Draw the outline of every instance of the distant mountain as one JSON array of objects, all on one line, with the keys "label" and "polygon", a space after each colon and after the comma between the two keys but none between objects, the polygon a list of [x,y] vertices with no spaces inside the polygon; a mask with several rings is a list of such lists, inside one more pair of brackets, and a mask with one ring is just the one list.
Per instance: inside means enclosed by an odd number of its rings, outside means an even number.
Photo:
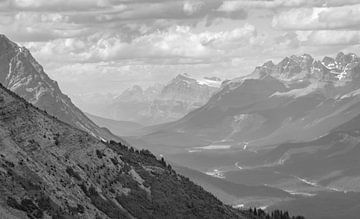
[{"label": "distant mountain", "polygon": [[61,121],[34,107],[11,91],[0,85],[0,137],[1,141],[0,154],[0,212],[1,218],[168,218],[259,218],[249,212],[237,210],[223,204],[215,197],[176,172],[162,160],[158,160],[148,151],[138,151],[116,142],[105,143],[93,137],[89,134],[73,127]]},{"label": "distant mountain", "polygon": [[167,84],[163,85],[157,84],[146,89],[136,85],[126,90],[120,95],[113,99],[112,103],[108,104],[104,104],[101,108],[95,106],[95,108],[91,108],[89,112],[102,117],[122,121],[131,121],[145,125],[152,125],[169,122],[179,119],[191,111],[204,105],[215,92],[218,91],[221,85],[221,79],[215,77],[209,78],[196,79],[186,74],[179,74]]},{"label": "distant mountain", "polygon": [[277,64],[270,61],[256,68],[253,73],[247,76],[224,82],[220,91],[214,94],[204,106],[191,112],[178,121],[158,127],[153,130],[153,134],[145,136],[141,139],[151,145],[161,144],[176,147],[186,147],[217,144],[228,145],[232,147],[247,148],[276,144],[286,141],[301,141],[314,139],[325,134],[333,128],[355,117],[360,109],[360,59],[354,54],[339,53],[335,58],[325,57],[322,61],[316,60],[309,55],[287,57]]},{"label": "distant mountain", "polygon": [[177,76],[161,90],[160,95],[158,99],[164,100],[175,101],[179,101],[190,104],[198,104],[200,105],[208,100],[211,96],[217,89],[220,85],[221,81],[216,78],[211,79],[207,78],[208,79],[199,80],[192,78],[187,74],[181,74]]},{"label": "distant mountain", "polygon": [[57,117],[61,120],[85,131],[99,138],[120,140],[120,138],[114,135],[106,129],[103,129],[99,127],[84,115],[72,102],[69,97],[62,93],[57,83],[48,76],[44,71],[42,66],[34,59],[29,50],[24,47],[21,47],[11,41],[5,35],[0,35],[0,82],[9,89],[41,109],[45,110],[50,114]]}]

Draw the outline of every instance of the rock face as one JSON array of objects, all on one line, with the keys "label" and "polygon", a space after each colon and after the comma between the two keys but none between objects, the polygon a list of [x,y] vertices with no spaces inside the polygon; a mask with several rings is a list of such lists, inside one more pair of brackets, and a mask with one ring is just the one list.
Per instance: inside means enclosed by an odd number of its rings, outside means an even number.
[{"label": "rock face", "polygon": [[179,175],[163,161],[159,161],[148,151],[134,151],[134,149],[115,142],[103,143],[86,132],[76,129],[38,109],[4,87],[0,86],[0,215],[5,218],[41,218],[45,217],[66,218],[256,218],[224,205],[213,196],[183,177]]},{"label": "rock face", "polygon": [[170,145],[174,147],[196,147],[200,145],[223,144],[239,147],[255,145],[260,146],[280,143],[286,141],[299,141],[310,140],[323,135],[335,127],[355,117],[359,111],[360,99],[359,93],[360,59],[354,54],[346,54],[340,53],[334,58],[326,57],[321,61],[315,59],[308,55],[286,57],[276,65],[270,61],[261,66],[256,67],[252,74],[224,82],[220,91],[214,94],[204,106],[191,112],[178,121],[155,128],[153,134],[147,135],[141,139],[149,145]]},{"label": "rock face", "polygon": [[45,110],[50,114],[57,117],[61,120],[87,132],[99,138],[121,140],[108,131],[99,127],[84,115],[72,102],[69,97],[62,93],[58,85],[54,80],[50,79],[41,66],[32,56],[30,52],[26,48],[18,46],[3,35],[0,35],[0,82],[9,89],[41,109]]},{"label": "rock face", "polygon": [[139,123],[145,125],[151,125],[169,122],[179,119],[191,111],[204,105],[215,92],[220,88],[221,80],[217,78],[205,78],[198,80],[193,78],[186,74],[181,74],[177,76],[166,85],[157,85],[144,89],[140,86],[136,85],[126,90],[114,100],[112,104],[103,107],[97,112],[93,112],[97,115],[121,121],[130,121]]}]

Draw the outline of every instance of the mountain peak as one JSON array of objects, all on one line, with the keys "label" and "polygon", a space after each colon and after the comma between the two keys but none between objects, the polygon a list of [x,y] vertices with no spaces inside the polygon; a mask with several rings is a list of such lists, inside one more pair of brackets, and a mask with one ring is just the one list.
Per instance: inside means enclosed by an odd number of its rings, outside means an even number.
[{"label": "mountain peak", "polygon": [[3,34],[0,34],[0,41],[6,41],[11,42],[7,36]]},{"label": "mountain peak", "polygon": [[331,57],[327,56],[325,56],[322,60],[323,63],[325,63],[325,65],[332,63],[336,62],[335,61],[335,59]]},{"label": "mountain peak", "polygon": [[143,90],[143,88],[142,87],[138,85],[134,85],[131,89],[131,90],[136,91],[142,92]]},{"label": "mountain peak", "polygon": [[305,54],[307,53],[304,54],[301,56],[303,60],[314,60],[314,58],[309,54]]},{"label": "mountain peak", "polygon": [[272,60],[270,60],[266,62],[261,66],[268,68],[273,68],[275,65]]},{"label": "mountain peak", "polygon": [[358,61],[358,58],[356,54],[352,53],[344,54],[343,52],[339,52],[341,53],[338,53],[335,59],[339,64],[345,65],[349,63],[352,63]]},{"label": "mountain peak", "polygon": [[345,55],[343,52],[339,52],[336,56],[335,60],[338,61],[342,59]]},{"label": "mountain peak", "polygon": [[181,73],[183,74],[179,74],[166,85],[169,86],[175,86],[173,85],[182,86],[187,86],[189,84],[193,84],[197,83],[197,80],[191,77],[189,77],[191,76],[185,73]]},{"label": "mountain peak", "polygon": [[16,44],[9,39],[8,37],[3,34],[0,34],[0,50],[2,51],[6,51],[10,49],[13,49],[18,48],[17,44]]},{"label": "mountain peak", "polygon": [[187,81],[194,81],[195,79],[190,76],[190,75],[186,73],[181,73],[183,74],[179,74],[173,79],[176,81],[180,81],[178,80],[182,81],[184,80]]}]

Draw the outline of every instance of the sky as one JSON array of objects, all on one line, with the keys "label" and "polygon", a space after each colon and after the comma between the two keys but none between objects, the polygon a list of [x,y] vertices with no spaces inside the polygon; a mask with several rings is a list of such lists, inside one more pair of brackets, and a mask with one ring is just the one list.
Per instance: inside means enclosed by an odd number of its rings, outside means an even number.
[{"label": "sky", "polygon": [[335,56],[339,51],[359,53],[360,35],[360,0],[238,0],[234,1],[218,0],[6,0],[0,0],[0,32],[6,35],[12,40],[28,48],[44,68],[47,74],[58,82],[63,91],[71,96],[99,93],[111,93],[116,94],[133,85],[149,86],[155,83],[164,83],[180,73],[187,73],[195,77],[216,76],[226,80],[248,74],[257,66],[269,60],[278,61],[286,56],[308,54],[318,58],[326,55]]}]

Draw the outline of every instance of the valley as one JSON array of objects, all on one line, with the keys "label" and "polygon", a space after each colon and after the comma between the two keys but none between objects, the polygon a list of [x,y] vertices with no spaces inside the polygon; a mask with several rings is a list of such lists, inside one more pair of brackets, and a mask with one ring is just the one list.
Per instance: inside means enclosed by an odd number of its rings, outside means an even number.
[{"label": "valley", "polygon": [[[140,136],[129,136],[125,138],[133,144],[149,149],[163,156],[180,168],[188,168],[198,172],[189,173],[189,171],[183,173],[218,196],[224,202],[234,206],[250,207],[254,206],[266,209],[288,207],[308,218],[318,218],[311,207],[305,204],[320,200],[316,207],[323,209],[336,203],[345,197],[355,197],[360,191],[359,157],[360,133],[359,118],[360,100],[358,95],[359,59],[353,54],[339,53],[336,58],[323,58],[328,62],[315,60],[309,55],[287,58],[276,65],[268,62],[258,68],[249,76],[226,82],[219,91],[203,106],[191,112],[178,121],[149,128],[147,134]],[[287,196],[279,197],[273,194],[256,196],[245,195],[237,196],[232,192],[224,192],[218,184],[209,184],[211,178],[205,179],[202,173],[224,183],[233,183],[252,187],[261,186],[278,189],[287,193]],[[332,213],[326,214],[324,209],[321,217],[333,219]],[[360,211],[357,205],[351,204],[352,213]],[[340,72],[345,78],[338,79],[335,72]],[[323,197],[331,197],[328,201]]]}]

